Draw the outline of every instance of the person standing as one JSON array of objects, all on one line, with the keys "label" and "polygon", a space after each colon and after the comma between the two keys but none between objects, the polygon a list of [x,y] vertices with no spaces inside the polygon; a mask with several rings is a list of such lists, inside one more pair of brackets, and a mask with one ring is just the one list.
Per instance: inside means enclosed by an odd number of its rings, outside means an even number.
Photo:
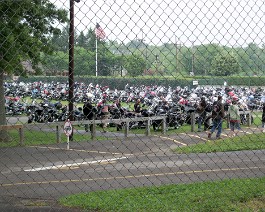
[{"label": "person standing", "polygon": [[238,101],[234,100],[232,101],[232,105],[230,105],[228,109],[229,125],[230,123],[231,136],[235,136],[236,135],[235,132],[235,127],[238,130],[242,129],[240,127],[240,119],[239,108],[237,104],[237,102]]},{"label": "person standing", "polygon": [[[122,111],[121,104],[119,99],[116,99],[112,106],[112,112],[113,110],[112,118],[117,119],[121,119],[122,117]],[[122,125],[120,124],[116,124],[117,130],[118,131],[120,131],[122,129]]]},{"label": "person standing", "polygon": [[113,107],[117,109],[121,109],[121,104],[119,99],[116,99],[113,105]]},{"label": "person standing", "polygon": [[211,116],[213,124],[211,129],[208,135],[209,140],[216,129],[217,129],[216,138],[217,139],[221,139],[220,134],[221,136],[222,130],[222,122],[225,115],[224,112],[224,106],[222,102],[222,96],[218,96],[217,101],[216,100],[213,104],[212,114]]},{"label": "person standing", "polygon": [[[93,106],[90,99],[89,99],[84,103],[83,108],[83,113],[85,117],[86,120],[93,120],[94,117],[93,112]],[[89,125],[87,124],[85,124],[85,131],[88,132],[88,127]],[[92,132],[92,129],[93,125],[91,124],[90,123],[90,132]]]},{"label": "person standing", "polygon": [[[101,120],[105,120],[109,118],[109,113],[110,115],[109,110],[109,106],[107,104],[106,99],[103,99],[101,103],[100,104],[101,109],[101,113],[100,117],[101,115]],[[102,123],[103,132],[106,132],[106,129],[108,125],[108,123]]]},{"label": "person standing", "polygon": [[134,112],[139,113],[141,112],[141,100],[139,99],[137,99],[134,105]]},{"label": "person standing", "polygon": [[206,118],[206,109],[207,105],[206,101],[204,97],[202,97],[197,108],[197,110],[196,110],[199,115],[198,120],[198,132],[201,132],[202,130],[202,125],[204,122]]}]

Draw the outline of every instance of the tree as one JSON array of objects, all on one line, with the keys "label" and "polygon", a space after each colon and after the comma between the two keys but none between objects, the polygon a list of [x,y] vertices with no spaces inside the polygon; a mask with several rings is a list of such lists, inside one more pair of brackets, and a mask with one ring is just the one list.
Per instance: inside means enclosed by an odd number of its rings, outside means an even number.
[{"label": "tree", "polygon": [[248,72],[248,74],[253,74],[261,72],[263,69],[264,60],[261,58],[263,58],[263,54],[262,49],[260,49],[258,45],[254,43],[250,43],[245,49],[245,52],[249,58],[249,61],[247,65],[249,69]]},{"label": "tree", "polygon": [[222,48],[222,47],[217,44],[208,44],[206,45],[201,45],[196,48],[196,52],[195,53],[196,57],[194,63],[196,64],[194,65],[196,68],[196,75],[207,75],[209,70],[213,69],[212,68],[212,62],[215,56],[219,54]]},{"label": "tree", "polygon": [[62,51],[66,53],[68,53],[68,47],[69,33],[68,28],[69,30],[69,24],[65,27],[63,27],[62,32],[54,34],[53,36],[52,34],[51,42],[54,50],[57,51]]},{"label": "tree", "polygon": [[[30,60],[33,65],[33,68],[38,69],[38,63],[41,62],[41,53],[52,53],[52,46],[50,40],[50,35],[60,33],[60,30],[54,26],[55,22],[63,23],[67,22],[67,11],[58,8],[48,0],[19,0],[15,1],[3,0],[0,3],[1,20],[0,25],[0,42],[1,46],[0,51],[0,125],[6,125],[5,104],[4,89],[3,85],[4,81],[4,73],[11,74],[15,71],[19,72],[21,76],[23,73],[22,61]],[[6,130],[0,130],[0,137],[1,141],[5,141],[8,137]]]},{"label": "tree", "polygon": [[95,52],[90,51],[84,48],[78,47],[76,47],[75,50],[75,75],[80,75],[78,76],[87,75],[95,75]]},{"label": "tree", "polygon": [[47,54],[43,54],[42,59],[42,63],[43,73],[47,75],[54,74],[62,73],[64,71],[68,69],[68,63],[69,58],[68,54],[62,51],[58,51],[51,55]]},{"label": "tree", "polygon": [[[95,47],[96,41],[96,36],[94,30],[91,28],[89,28],[89,29],[86,36],[87,40],[87,47],[89,51],[95,52],[96,50],[96,45]],[[98,41],[100,41],[99,39]]]},{"label": "tree", "polygon": [[221,53],[216,56],[215,57],[213,61],[213,70],[211,71],[212,75],[221,76],[227,76],[238,73],[240,70],[240,68],[238,60],[236,56],[232,53],[230,53],[226,51],[222,51]]},{"label": "tree", "polygon": [[77,46],[85,48],[87,48],[87,37],[85,36],[83,31],[81,31],[79,35],[77,37]]},{"label": "tree", "polygon": [[127,70],[129,75],[132,76],[138,76],[142,74],[146,66],[146,62],[142,56],[138,54],[133,54],[128,56],[127,56],[125,60],[125,65],[124,65],[126,70]]}]

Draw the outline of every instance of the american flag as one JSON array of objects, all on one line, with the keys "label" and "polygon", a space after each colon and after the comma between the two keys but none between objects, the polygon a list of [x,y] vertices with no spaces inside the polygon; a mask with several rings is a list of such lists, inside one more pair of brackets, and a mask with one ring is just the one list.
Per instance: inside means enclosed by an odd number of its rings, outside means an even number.
[{"label": "american flag", "polygon": [[106,35],[104,31],[100,26],[98,23],[96,24],[95,33],[97,38],[103,39],[107,36]]}]

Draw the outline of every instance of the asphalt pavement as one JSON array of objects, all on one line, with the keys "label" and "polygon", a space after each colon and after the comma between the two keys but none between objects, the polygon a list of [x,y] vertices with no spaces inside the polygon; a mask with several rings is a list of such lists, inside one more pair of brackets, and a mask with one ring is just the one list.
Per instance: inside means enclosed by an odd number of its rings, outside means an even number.
[{"label": "asphalt pavement", "polygon": [[[49,145],[7,148],[0,148],[0,167],[0,211],[67,211],[68,209],[61,206],[57,203],[58,198],[72,194],[102,190],[171,184],[178,184],[202,181],[209,181],[233,178],[242,178],[259,177],[265,175],[265,150],[223,152],[192,154],[176,154],[173,150],[179,147],[208,141],[207,132],[189,132],[185,133],[147,136],[135,134],[130,134],[126,139],[123,132],[96,132],[107,139],[87,142],[70,142],[70,149],[66,149],[65,143]],[[257,128],[245,127],[238,135],[263,133]],[[229,129],[224,129],[222,135],[223,139],[229,135]],[[78,133],[88,133],[83,130],[78,130]]]}]

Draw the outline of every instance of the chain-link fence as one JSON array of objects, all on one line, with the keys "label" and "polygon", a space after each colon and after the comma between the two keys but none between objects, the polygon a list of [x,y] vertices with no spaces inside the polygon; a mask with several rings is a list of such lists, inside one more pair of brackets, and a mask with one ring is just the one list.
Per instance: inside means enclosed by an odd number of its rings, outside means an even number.
[{"label": "chain-link fence", "polygon": [[0,9],[2,16],[0,24],[0,131],[0,211],[115,211],[264,211],[265,193],[265,136],[264,132],[265,114],[264,68],[265,64],[264,41],[265,36],[264,25],[265,4],[262,0],[248,1],[210,1],[136,0],[132,1],[94,0],[0,0]]}]

